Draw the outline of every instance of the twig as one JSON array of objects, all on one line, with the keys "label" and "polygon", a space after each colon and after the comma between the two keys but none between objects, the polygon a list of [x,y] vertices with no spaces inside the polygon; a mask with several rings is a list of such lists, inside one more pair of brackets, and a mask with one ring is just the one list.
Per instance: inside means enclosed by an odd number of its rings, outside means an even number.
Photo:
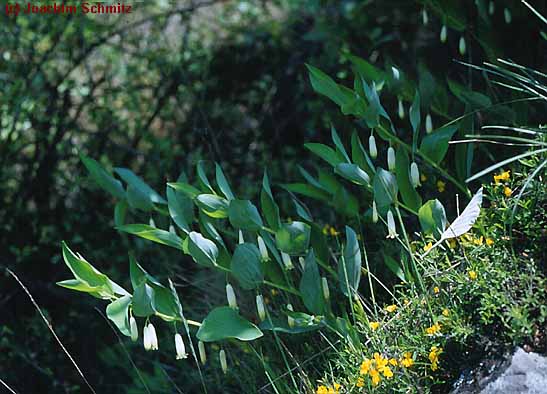
[{"label": "twig", "polygon": [[97,393],[86,378],[81,370],[78,366],[74,359],[70,354],[61,341],[55,332],[51,324],[43,313],[38,305],[29,291],[25,286],[15,274],[15,273],[8,268],[6,270],[18,283],[27,295],[34,306],[58,343],[64,352],[70,360],[92,393],[97,394]]},{"label": "twig", "polygon": [[0,378],[0,383],[5,387],[12,393],[15,394],[17,394],[16,391],[15,391],[10,387]]}]

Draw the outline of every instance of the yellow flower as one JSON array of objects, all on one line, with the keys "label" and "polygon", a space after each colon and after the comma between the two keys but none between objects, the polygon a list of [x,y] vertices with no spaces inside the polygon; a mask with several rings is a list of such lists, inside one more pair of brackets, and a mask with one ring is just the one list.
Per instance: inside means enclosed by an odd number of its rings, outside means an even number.
[{"label": "yellow flower", "polygon": [[438,322],[427,328],[426,327],[426,331],[427,335],[434,335],[440,332],[442,327],[441,326]]},{"label": "yellow flower", "polygon": [[456,239],[452,238],[448,240],[449,247],[452,249],[454,249],[457,245]]},{"label": "yellow flower", "polygon": [[440,291],[439,287],[435,286],[433,289],[433,292],[436,294],[438,294]]},{"label": "yellow flower", "polygon": [[324,235],[328,235],[329,231],[329,227],[331,227],[327,224],[325,224],[322,230],[322,232]]},{"label": "yellow flower", "polygon": [[393,304],[388,306],[385,309],[387,312],[392,313],[396,311],[397,307],[397,306]]},{"label": "yellow flower", "polygon": [[420,176],[420,180],[422,183],[426,181],[427,180],[427,176],[426,175],[422,173]]},{"label": "yellow flower", "polygon": [[390,360],[389,358],[389,364],[391,364],[393,366],[398,366],[398,362],[395,358],[391,358]]},{"label": "yellow flower", "polygon": [[388,362],[388,360],[378,353],[374,353],[374,360],[377,368],[380,369],[387,366]]},{"label": "yellow flower", "polygon": [[360,388],[363,387],[364,387],[364,382],[363,378],[359,377],[357,380],[356,386]]},{"label": "yellow flower", "polygon": [[279,292],[275,289],[271,289],[270,292],[272,296],[276,296],[278,293]]},{"label": "yellow flower", "polygon": [[429,242],[429,243],[425,245],[423,249],[424,251],[425,252],[426,252],[431,249],[433,245],[432,242]]},{"label": "yellow flower", "polygon": [[504,193],[506,197],[510,197],[512,195],[512,191],[511,188],[510,188],[506,186],[505,188],[504,186]]},{"label": "yellow flower", "polygon": [[481,246],[483,244],[484,238],[482,235],[480,238],[475,238],[473,241],[474,244],[478,246]]},{"label": "yellow flower", "polygon": [[370,322],[369,325],[370,328],[374,331],[378,329],[380,325],[380,323],[378,322]]},{"label": "yellow flower", "polygon": [[401,360],[401,365],[406,368],[411,368],[414,363],[414,361],[410,352],[406,352],[403,354],[403,358]]},{"label": "yellow flower", "polygon": [[434,371],[438,369],[438,366],[439,356],[443,351],[443,349],[436,346],[432,346],[430,350],[429,357],[430,363],[431,361],[431,369]]},{"label": "yellow flower", "polygon": [[503,172],[499,175],[494,175],[494,178],[495,184],[499,184],[501,180],[502,181],[506,181],[510,179],[510,171],[507,171]]},{"label": "yellow flower", "polygon": [[328,392],[328,394],[336,394],[334,389],[331,387],[329,387]]},{"label": "yellow flower", "polygon": [[472,270],[470,270],[469,272],[468,270],[468,275],[469,279],[473,281],[474,280],[476,280],[478,275],[477,275],[476,271]]},{"label": "yellow flower", "polygon": [[337,236],[341,233],[337,231],[334,227],[330,227],[329,230],[330,235],[333,236]]},{"label": "yellow flower", "polygon": [[446,307],[444,310],[443,308],[442,314],[443,316],[448,317],[449,315],[449,311]]},{"label": "yellow flower", "polygon": [[360,367],[360,374],[363,375],[367,375],[369,372],[371,368],[372,364],[372,360],[365,358]]},{"label": "yellow flower", "polygon": [[328,390],[326,386],[322,385],[318,386],[318,387],[316,391],[316,394],[328,394]]},{"label": "yellow flower", "polygon": [[405,306],[409,305],[410,303],[411,302],[407,299],[403,299],[405,300],[403,302]]},{"label": "yellow flower", "polygon": [[370,376],[371,376],[373,386],[377,386],[380,383],[381,379],[379,373],[376,369],[372,369],[370,372]]},{"label": "yellow flower", "polygon": [[446,183],[440,180],[438,180],[436,186],[437,184],[437,188],[440,193],[444,192],[446,188]]},{"label": "yellow flower", "polygon": [[390,367],[388,366],[386,366],[382,368],[382,372],[385,377],[388,378],[388,379],[393,377],[393,373]]},{"label": "yellow flower", "polygon": [[336,392],[337,392],[341,389],[341,385],[337,383],[334,383],[333,386]]},{"label": "yellow flower", "polygon": [[494,244],[494,240],[490,238],[486,238],[485,243],[486,241],[486,245],[491,246]]}]

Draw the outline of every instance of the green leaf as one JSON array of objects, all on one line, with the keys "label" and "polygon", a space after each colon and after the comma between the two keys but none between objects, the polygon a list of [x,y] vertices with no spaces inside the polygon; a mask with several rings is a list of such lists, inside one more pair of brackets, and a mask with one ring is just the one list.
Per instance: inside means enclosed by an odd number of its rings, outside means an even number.
[{"label": "green leaf", "polygon": [[195,262],[201,265],[206,266],[212,266],[216,265],[217,258],[219,253],[217,246],[214,242],[204,237],[199,233],[195,232],[191,232],[188,237],[188,252],[193,258]]},{"label": "green leaf", "polygon": [[375,168],[368,154],[364,148],[359,137],[356,132],[353,132],[351,140],[352,152],[352,158],[353,162],[357,164],[362,170],[366,171],[369,177],[373,177],[375,172]]},{"label": "green leaf", "polygon": [[290,334],[298,334],[305,333],[318,330],[324,326],[323,321],[318,324],[315,323],[307,324],[303,326],[296,325],[293,327],[289,327],[286,319],[273,318],[275,319],[267,320],[263,321],[260,325],[261,330],[280,332]]},{"label": "green leaf", "polygon": [[339,262],[338,273],[341,289],[346,296],[354,294],[358,289],[361,275],[361,253],[356,233],[350,227],[346,226],[346,244],[343,251],[343,258],[340,258]]},{"label": "green leaf", "polygon": [[296,210],[298,216],[304,220],[308,222],[312,222],[313,220],[311,213],[311,212],[307,206],[301,201],[292,193],[291,194],[292,200]]},{"label": "green leaf", "polygon": [[352,182],[359,185],[370,185],[370,178],[368,174],[355,164],[341,163],[336,166],[335,171],[338,174]]},{"label": "green leaf", "polygon": [[418,213],[419,219],[422,229],[425,234],[433,234],[437,237],[444,231],[447,222],[445,210],[442,204],[436,199],[434,200],[429,200],[419,209]]},{"label": "green leaf", "polygon": [[59,286],[72,290],[88,293],[93,296],[97,298],[104,299],[110,299],[112,294],[105,294],[104,289],[103,291],[103,286],[93,287],[89,285],[85,282],[78,279],[70,279],[62,281],[55,283]]},{"label": "green leaf", "polygon": [[103,189],[114,196],[120,199],[125,199],[125,191],[120,181],[116,179],[110,174],[95,160],[85,156],[81,155],[80,157],[84,165],[87,169],[90,175],[95,182]]},{"label": "green leaf", "polygon": [[117,203],[116,202],[114,213],[114,220],[115,226],[119,226],[124,225],[127,211],[127,202],[124,200],[122,200]]},{"label": "green leaf", "polygon": [[162,197],[147,184],[141,178],[135,174],[131,170],[124,168],[118,168],[120,167],[114,169],[115,171],[127,184],[132,186],[148,197],[151,202],[159,204],[167,204],[167,201]]},{"label": "green leaf", "polygon": [[318,266],[316,262],[314,253],[311,248],[305,259],[305,263],[299,287],[303,302],[306,307],[311,313],[318,314],[322,314],[325,308],[322,287],[321,279]]},{"label": "green leaf", "polygon": [[204,161],[200,160],[197,164],[197,172],[198,178],[204,188],[211,192],[212,194],[216,194],[215,190],[212,187],[205,172],[204,167]]},{"label": "green leaf", "polygon": [[229,220],[232,226],[238,229],[242,229],[250,231],[258,231],[263,227],[263,223],[257,208],[248,200],[232,200],[230,202],[228,212],[229,216]]},{"label": "green leaf", "polygon": [[349,217],[356,217],[359,213],[359,204],[357,198],[353,194],[349,192],[343,187],[339,187],[336,192],[332,199],[332,204],[335,208],[337,212]]},{"label": "green leaf", "polygon": [[150,212],[154,207],[154,206],[148,195],[146,195],[143,191],[139,189],[135,186],[130,184],[127,188],[127,200],[129,204],[132,208],[141,210],[145,212]]},{"label": "green leaf", "polygon": [[384,261],[386,265],[401,281],[406,282],[406,279],[403,271],[399,263],[398,263],[390,256],[386,254],[384,254]]},{"label": "green leaf", "polygon": [[80,255],[75,255],[63,240],[62,245],[62,252],[65,263],[69,268],[77,279],[84,282],[91,287],[104,287],[108,281],[108,277],[96,269]]},{"label": "green leaf", "polygon": [[237,245],[231,260],[231,269],[232,275],[236,278],[243,289],[250,290],[256,288],[261,285],[264,279],[264,273],[262,268],[261,255],[259,249],[254,244],[248,243],[243,243]]},{"label": "green leaf", "polygon": [[135,289],[144,283],[147,283],[159,286],[161,286],[161,283],[147,272],[144,269],[136,260],[130,253],[130,278],[133,289]]},{"label": "green leaf", "polygon": [[201,191],[193,186],[187,183],[181,182],[175,182],[173,183],[167,183],[168,186],[174,189],[183,193],[191,199],[195,199],[200,193],[201,195]]},{"label": "green leaf", "polygon": [[132,298],[129,294],[114,301],[107,306],[106,310],[106,314],[108,318],[112,321],[122,334],[126,336],[131,336],[129,322],[129,307],[131,304]]},{"label": "green leaf", "polygon": [[228,200],[216,195],[212,194],[199,194],[195,200],[197,204],[205,214],[214,218],[228,218],[228,208],[229,204]]},{"label": "green leaf", "polygon": [[207,342],[212,342],[234,338],[243,341],[251,341],[263,336],[262,332],[257,326],[240,316],[237,311],[227,306],[214,308],[203,321],[197,333],[197,337],[200,341]]},{"label": "green leaf", "polygon": [[303,146],[324,160],[334,167],[340,163],[344,162],[344,157],[339,153],[333,149],[326,145],[319,143],[307,143]]},{"label": "green leaf", "polygon": [[316,187],[309,184],[301,183],[292,183],[290,184],[282,184],[281,186],[288,191],[306,196],[307,197],[313,198],[320,201],[328,202],[331,199],[328,193],[322,189]]},{"label": "green leaf", "polygon": [[352,163],[339,136],[334,126],[331,126],[331,136],[334,143],[337,149],[339,154],[341,154],[348,163]]},{"label": "green leaf", "polygon": [[422,200],[420,196],[412,185],[410,178],[410,165],[408,155],[405,150],[401,148],[396,151],[396,174],[397,184],[400,191],[403,202],[409,207],[415,211],[418,211],[422,204]]},{"label": "green leaf", "polygon": [[172,293],[169,289],[162,285],[150,285],[154,290],[154,307],[157,315],[166,321],[176,321],[178,314],[178,309],[177,302]]},{"label": "green leaf", "polygon": [[221,167],[217,164],[215,162],[216,181],[221,191],[229,201],[235,199],[235,197],[223,172]]},{"label": "green leaf", "polygon": [[396,200],[398,191],[398,187],[397,182],[395,177],[392,173],[381,168],[378,168],[375,176],[373,182],[374,199],[376,202],[378,210],[384,211]]},{"label": "green leaf", "polygon": [[420,148],[420,152],[438,164],[443,160],[448,150],[449,142],[458,129],[458,124],[453,124],[441,128],[432,132],[431,134],[425,136],[422,140]]},{"label": "green leaf", "polygon": [[414,135],[418,133],[419,131],[421,121],[420,106],[420,96],[418,90],[416,90],[414,100],[410,108],[409,113],[410,121],[413,129],[413,133]]},{"label": "green leaf", "polygon": [[168,208],[170,216],[178,227],[187,234],[191,231],[190,225],[188,219],[193,217],[193,204],[191,199],[186,196],[182,193],[170,187],[166,187],[166,193],[168,201]]},{"label": "green leaf", "polygon": [[182,250],[182,239],[176,235],[168,231],[163,230],[144,224],[130,224],[126,225],[114,227],[119,231],[126,232],[151,241],[166,245],[177,249]]},{"label": "green leaf", "polygon": [[341,107],[348,102],[347,97],[342,91],[338,84],[331,78],[326,74],[317,68],[306,64],[307,69],[308,67],[310,81],[314,90],[318,93],[323,95],[327,97]]},{"label": "green leaf", "polygon": [[288,254],[300,254],[304,252],[308,249],[310,238],[310,226],[303,222],[294,221],[291,223],[285,223],[279,228],[275,235],[277,245],[280,250]]},{"label": "green leaf", "polygon": [[374,81],[379,82],[386,79],[385,73],[365,60],[357,56],[349,55],[348,58],[352,63],[356,73],[361,77],[367,82],[370,83]]},{"label": "green leaf", "polygon": [[156,311],[154,297],[155,297],[154,290],[151,286],[146,283],[142,283],[134,289],[132,305],[133,315],[140,317],[147,317],[155,314]]},{"label": "green leaf", "polygon": [[280,227],[281,223],[279,212],[279,208],[274,199],[270,186],[268,175],[265,170],[263,178],[261,194],[261,206],[266,222],[272,230],[276,231]]}]

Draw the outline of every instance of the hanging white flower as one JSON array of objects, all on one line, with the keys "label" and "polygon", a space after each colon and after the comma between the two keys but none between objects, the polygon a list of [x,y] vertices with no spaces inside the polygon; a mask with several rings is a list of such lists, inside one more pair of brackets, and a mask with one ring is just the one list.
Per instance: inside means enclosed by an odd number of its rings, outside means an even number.
[{"label": "hanging white flower", "polygon": [[221,366],[221,368],[224,374],[228,373],[227,372],[227,363],[226,354],[224,350],[222,348],[219,353],[219,358]]},{"label": "hanging white flower", "polygon": [[459,53],[463,56],[466,52],[466,43],[464,37],[462,36],[459,41]]},{"label": "hanging white flower", "polygon": [[205,349],[205,344],[201,341],[199,341],[198,344],[198,350],[200,358],[200,360],[203,365],[206,363],[207,359],[207,357]]},{"label": "hanging white flower", "polygon": [[378,215],[377,207],[375,202],[373,199],[372,212],[372,219],[373,223],[377,223],[379,218]]},{"label": "hanging white flower", "polygon": [[143,329],[143,345],[145,350],[148,351],[152,350],[152,345],[151,338],[149,333],[149,329],[148,325],[145,325]]},{"label": "hanging white flower", "polygon": [[130,318],[129,324],[130,322],[130,332],[131,340],[134,342],[138,340],[138,329],[136,320],[132,315]]},{"label": "hanging white flower", "polygon": [[405,111],[403,103],[401,99],[398,99],[398,115],[400,119],[404,119],[405,115]]},{"label": "hanging white flower", "polygon": [[493,0],[489,2],[489,6],[488,11],[490,15],[493,15],[495,11],[495,4]]},{"label": "hanging white flower", "polygon": [[395,155],[395,151],[393,147],[389,147],[387,153],[387,162],[389,171],[394,171],[396,167]]},{"label": "hanging white flower", "polygon": [[398,235],[396,231],[396,227],[394,218],[393,214],[390,209],[387,214],[387,219],[388,233],[387,238],[394,238],[398,236]]},{"label": "hanging white flower", "polygon": [[[289,328],[293,328],[295,324],[295,319],[290,316],[288,316],[287,320]],[[287,310],[292,311],[290,312],[294,311],[293,308],[292,304],[287,304]]]},{"label": "hanging white flower", "polygon": [[441,29],[440,35],[440,39],[441,43],[445,43],[447,40],[447,29],[446,25],[443,25]]},{"label": "hanging white flower", "polygon": [[228,303],[228,304],[231,308],[236,309],[238,308],[235,292],[231,284],[229,283],[227,283],[226,288],[226,292]]},{"label": "hanging white flower", "polygon": [[245,242],[244,239],[243,234],[241,230],[239,230],[238,235],[238,242],[239,244],[243,244]]},{"label": "hanging white flower", "polygon": [[291,258],[287,253],[283,252],[281,252],[281,254],[282,260],[286,270],[290,270],[294,268]]},{"label": "hanging white flower", "polygon": [[506,24],[510,24],[512,20],[512,16],[510,10],[507,8],[505,8],[504,11],[504,17]]},{"label": "hanging white flower", "polygon": [[429,134],[433,131],[433,127],[431,115],[428,113],[426,117],[426,121],[425,123],[426,129],[426,133]]},{"label": "hanging white flower", "polygon": [[158,350],[158,341],[156,331],[154,325],[151,323],[149,323],[148,328],[148,332],[150,340],[151,350]]},{"label": "hanging white flower", "polygon": [[269,260],[269,257],[267,248],[265,243],[262,237],[258,235],[257,240],[259,249],[262,259],[265,261]]},{"label": "hanging white flower", "polygon": [[259,294],[259,295],[256,296],[256,303],[258,315],[260,320],[263,321],[265,320],[266,316],[266,312],[264,303],[263,296]]},{"label": "hanging white flower", "polygon": [[412,162],[410,166],[410,168],[411,182],[414,188],[420,186],[420,179],[419,170],[417,164],[414,162]]},{"label": "hanging white flower", "polygon": [[428,14],[425,8],[422,11],[422,17],[423,25],[427,25],[429,21]]},{"label": "hanging white flower", "polygon": [[324,298],[327,302],[330,298],[330,292],[327,279],[326,277],[322,277],[321,281],[322,285],[322,289]]},{"label": "hanging white flower", "polygon": [[182,336],[178,333],[177,332],[174,339],[175,339],[176,359],[178,360],[187,358],[187,354],[185,350],[185,347],[184,342]]},{"label": "hanging white flower", "polygon": [[372,159],[376,159],[377,155],[377,150],[375,137],[372,134],[369,138],[369,152],[370,156]]}]

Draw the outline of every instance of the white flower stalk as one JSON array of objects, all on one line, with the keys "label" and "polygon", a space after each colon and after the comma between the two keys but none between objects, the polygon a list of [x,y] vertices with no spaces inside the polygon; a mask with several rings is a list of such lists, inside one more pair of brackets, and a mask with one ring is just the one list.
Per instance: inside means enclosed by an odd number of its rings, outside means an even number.
[{"label": "white flower stalk", "polygon": [[201,341],[199,341],[198,344],[198,350],[200,358],[202,365],[206,365],[205,364],[207,360],[207,357],[205,348],[205,344]]},{"label": "white flower stalk", "polygon": [[262,260],[266,261],[269,260],[269,257],[267,248],[265,243],[262,237],[258,235],[257,240],[259,249],[262,259]]},{"label": "white flower stalk", "polygon": [[441,29],[440,35],[440,39],[441,43],[445,43],[447,40],[447,29],[446,25],[443,25]]},{"label": "white flower stalk", "polygon": [[263,297],[262,295],[257,295],[256,298],[256,303],[258,315],[260,320],[263,321],[264,321],[266,317],[266,312]]},{"label": "white flower stalk", "polygon": [[224,374],[228,373],[227,372],[227,363],[226,354],[224,350],[222,348],[219,353],[219,358],[221,366],[221,368]]},{"label": "white flower stalk", "polygon": [[387,214],[387,219],[388,233],[387,238],[394,238],[398,236],[398,235],[396,231],[396,227],[394,218],[393,214],[390,209]]},{"label": "white flower stalk", "polygon": [[147,325],[145,325],[143,331],[143,345],[145,350],[148,351],[152,350],[152,346],[150,337],[149,330]]},{"label": "white flower stalk", "polygon": [[158,350],[158,341],[156,332],[155,328],[152,323],[149,323],[148,328],[148,332],[151,349],[152,350]]},{"label": "white flower stalk", "polygon": [[425,8],[422,11],[422,19],[423,25],[427,25],[429,21],[428,14]]},{"label": "white flower stalk", "polygon": [[286,270],[290,270],[294,268],[291,258],[287,253],[283,252],[281,252],[281,254],[282,260]]},{"label": "white flower stalk", "polygon": [[228,303],[228,304],[231,308],[236,309],[238,308],[235,292],[231,284],[229,282],[226,286],[226,292]]},{"label": "white flower stalk", "polygon": [[395,155],[395,151],[393,147],[389,147],[387,153],[387,162],[389,171],[394,171],[396,167]]},{"label": "white flower stalk", "polygon": [[459,52],[461,56],[465,55],[466,51],[466,43],[464,37],[462,36],[459,41]]},{"label": "white flower stalk", "polygon": [[[290,316],[287,317],[288,326],[291,328],[293,328],[295,325],[295,319]],[[287,310],[292,311],[290,312],[294,311],[293,308],[292,304],[287,304]]]},{"label": "white flower stalk", "polygon": [[426,117],[425,128],[426,126],[426,133],[429,134],[433,131],[433,125],[431,115],[428,113]]},{"label": "white flower stalk", "polygon": [[419,186],[420,186],[420,179],[419,170],[417,164],[414,162],[412,162],[410,166],[410,175],[412,186],[415,188]]},{"label": "white flower stalk", "polygon": [[372,159],[376,159],[377,155],[377,150],[375,138],[372,134],[369,138],[369,152],[370,156]]},{"label": "white flower stalk", "polygon": [[174,341],[175,339],[176,359],[178,360],[182,359],[186,359],[188,355],[187,354],[185,348],[184,342],[182,337],[178,332],[175,336]]},{"label": "white flower stalk", "polygon": [[372,219],[373,223],[377,223],[379,218],[378,215],[377,207],[375,202],[373,199],[372,214]]},{"label": "white flower stalk", "polygon": [[304,258],[300,256],[299,258],[298,256],[298,260],[302,270],[306,269],[305,268],[305,260]]},{"label": "white flower stalk", "polygon": [[244,239],[243,234],[241,230],[239,230],[238,235],[238,242],[239,244],[243,244],[245,242]]},{"label": "white flower stalk", "polygon": [[400,98],[398,101],[398,115],[400,119],[404,119],[405,115],[405,111],[402,100]]},{"label": "white flower stalk", "polygon": [[330,298],[330,292],[327,279],[326,277],[322,277],[321,279],[323,295],[325,300],[328,301]]},{"label": "white flower stalk", "polygon": [[130,332],[131,340],[134,342],[138,340],[138,329],[136,320],[132,315],[130,318],[129,324],[130,322]]},{"label": "white flower stalk", "polygon": [[495,4],[493,0],[489,2],[489,6],[488,11],[490,15],[493,15],[495,11]]},{"label": "white flower stalk", "polygon": [[506,24],[510,24],[512,20],[512,16],[510,10],[506,8],[504,10],[504,17]]}]

